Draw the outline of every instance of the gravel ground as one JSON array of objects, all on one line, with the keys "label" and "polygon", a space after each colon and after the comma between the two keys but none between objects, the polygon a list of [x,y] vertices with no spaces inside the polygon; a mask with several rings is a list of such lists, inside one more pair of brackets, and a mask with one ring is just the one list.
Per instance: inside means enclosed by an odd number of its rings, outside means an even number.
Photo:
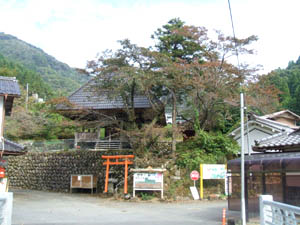
[{"label": "gravel ground", "polygon": [[157,201],[155,202],[145,202],[143,201],[135,202],[120,200],[116,200],[109,198],[102,198],[96,195],[73,193],[75,194],[47,192],[27,190],[13,190],[14,196],[13,215],[12,222],[16,225],[94,225],[98,224],[117,225],[130,225],[134,224],[153,225],[157,224],[162,225],[192,225],[201,224],[210,225],[221,224],[222,220],[222,209],[227,207],[227,201],[196,201],[174,202],[170,203]]}]

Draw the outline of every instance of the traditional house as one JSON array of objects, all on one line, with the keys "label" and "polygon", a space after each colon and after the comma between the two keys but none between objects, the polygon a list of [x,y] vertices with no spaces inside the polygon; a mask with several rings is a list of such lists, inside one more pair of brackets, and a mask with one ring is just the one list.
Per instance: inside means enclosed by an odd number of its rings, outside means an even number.
[{"label": "traditional house", "polygon": [[[75,145],[82,143],[89,143],[97,149],[126,148],[128,147],[128,140],[119,132],[120,128],[123,129],[124,123],[128,122],[128,115],[126,112],[126,107],[130,107],[123,100],[120,96],[114,94],[114,97],[110,97],[114,90],[97,90],[95,87],[96,83],[95,79],[92,79],[77,90],[68,97],[68,103],[57,107],[59,111],[73,119],[86,120],[84,130],[75,133]],[[139,126],[144,123],[151,122],[157,113],[154,110],[152,102],[145,95],[139,94],[141,95],[134,95],[133,104],[135,115],[135,121]],[[161,109],[161,118],[160,123],[165,124],[164,112]]]},{"label": "traditional house", "polygon": [[[245,153],[251,153],[249,154],[256,153],[251,150],[251,146],[255,144],[255,140],[259,140],[270,136],[284,132],[291,132],[298,128],[297,124],[300,120],[300,116],[299,116],[292,112],[288,110],[278,112],[262,116],[259,116],[252,114],[249,119],[248,123],[245,123],[245,133],[244,137],[245,143]],[[235,140],[241,145],[241,132],[239,127],[231,132],[230,135]],[[249,145],[248,143],[249,140]]]},{"label": "traditional house", "polygon": [[[285,132],[274,135],[255,142],[253,147],[253,151],[264,153],[249,156],[245,156],[245,194],[247,211],[251,213],[257,213],[259,209],[259,195],[264,194],[273,195],[273,199],[276,201],[283,202],[288,204],[300,206],[300,129],[290,132]],[[228,162],[229,182],[229,192],[228,205],[230,210],[240,210],[240,187],[241,181],[240,177],[241,169],[241,159],[235,159]]]},{"label": "traditional house", "polygon": [[0,76],[0,155],[17,155],[27,153],[24,151],[24,147],[20,145],[8,140],[4,138],[4,124],[5,116],[10,116],[12,111],[13,103],[15,97],[20,97],[20,91],[18,83],[15,77],[4,77]]}]

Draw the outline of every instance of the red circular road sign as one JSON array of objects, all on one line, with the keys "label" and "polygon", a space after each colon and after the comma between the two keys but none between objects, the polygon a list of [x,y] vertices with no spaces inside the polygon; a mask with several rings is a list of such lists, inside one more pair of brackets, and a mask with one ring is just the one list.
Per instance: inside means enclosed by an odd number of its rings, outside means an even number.
[{"label": "red circular road sign", "polygon": [[190,173],[190,178],[193,180],[198,180],[200,176],[198,171],[195,170]]}]

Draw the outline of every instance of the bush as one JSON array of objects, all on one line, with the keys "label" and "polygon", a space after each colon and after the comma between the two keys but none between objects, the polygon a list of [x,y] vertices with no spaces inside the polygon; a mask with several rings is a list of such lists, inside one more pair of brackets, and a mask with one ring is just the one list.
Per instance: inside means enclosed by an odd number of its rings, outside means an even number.
[{"label": "bush", "polygon": [[177,144],[177,152],[176,150],[177,156],[176,163],[179,167],[183,168],[187,168],[191,170],[198,169],[201,163],[212,163],[210,164],[219,163],[225,163],[228,158],[232,158],[234,155],[238,153],[239,147],[237,143],[230,138],[225,135],[221,134],[216,134],[208,133],[204,131],[200,131],[196,136],[186,141]]}]

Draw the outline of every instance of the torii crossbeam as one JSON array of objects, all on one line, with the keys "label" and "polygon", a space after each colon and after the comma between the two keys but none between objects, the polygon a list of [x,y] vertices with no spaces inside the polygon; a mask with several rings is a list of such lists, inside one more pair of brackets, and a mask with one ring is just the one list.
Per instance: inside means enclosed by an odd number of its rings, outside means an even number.
[{"label": "torii crossbeam", "polygon": [[[128,174],[128,165],[133,164],[133,163],[134,162],[129,160],[134,158],[134,155],[119,155],[111,156],[103,155],[102,158],[107,160],[104,163],[103,161],[103,165],[106,165],[106,173],[105,184],[105,188],[104,192],[107,192],[108,190],[108,182],[110,165],[125,165],[125,169],[124,186],[124,194],[127,194],[127,188],[128,180],[127,182]],[[114,161],[111,161],[112,160]],[[120,160],[122,161],[119,161]]]}]

